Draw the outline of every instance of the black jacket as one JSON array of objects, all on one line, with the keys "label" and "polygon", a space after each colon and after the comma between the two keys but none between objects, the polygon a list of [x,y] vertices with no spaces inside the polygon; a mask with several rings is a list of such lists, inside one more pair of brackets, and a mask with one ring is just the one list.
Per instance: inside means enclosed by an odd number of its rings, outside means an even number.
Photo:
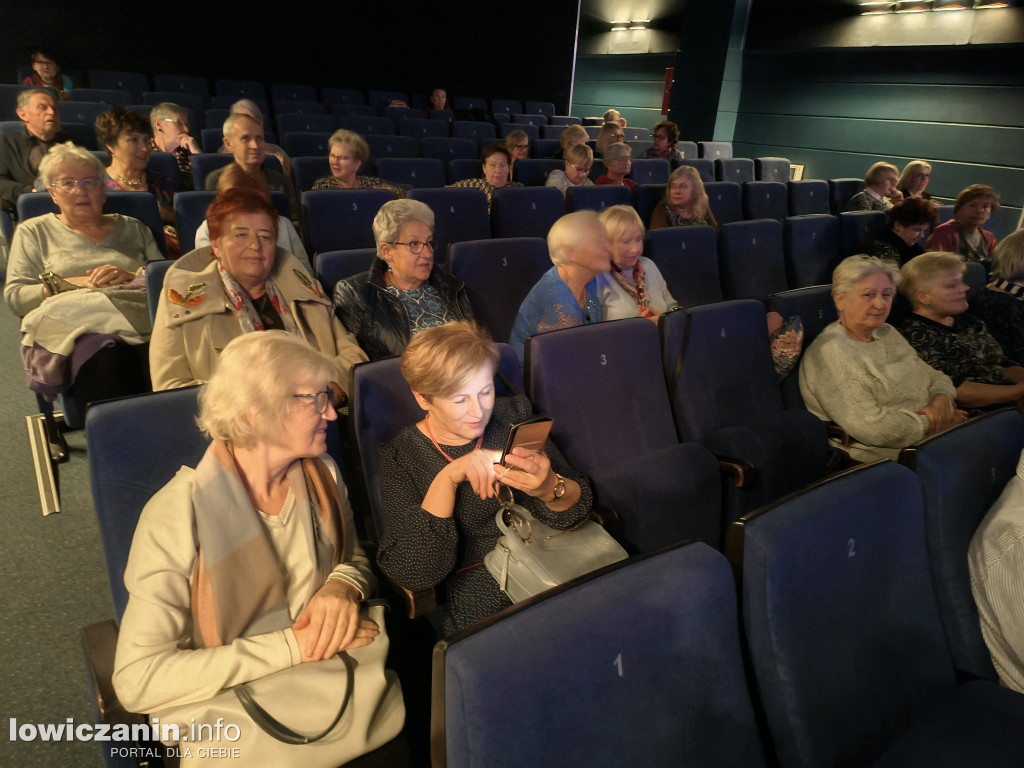
[{"label": "black jacket", "polygon": [[[334,291],[335,312],[346,328],[355,335],[360,346],[371,360],[401,355],[411,338],[410,319],[407,311],[399,298],[387,292],[384,276],[387,264],[377,257],[368,272],[353,276],[339,282]],[[463,282],[435,264],[428,281],[440,294],[446,305],[462,320],[475,320]]]},{"label": "black jacket", "polygon": [[[0,206],[5,210],[14,211],[17,199],[21,194],[31,192],[39,173],[30,168],[28,160],[31,148],[38,140],[23,127],[19,130],[0,135]],[[58,131],[50,142],[46,142],[49,146],[73,140],[71,136]]]}]

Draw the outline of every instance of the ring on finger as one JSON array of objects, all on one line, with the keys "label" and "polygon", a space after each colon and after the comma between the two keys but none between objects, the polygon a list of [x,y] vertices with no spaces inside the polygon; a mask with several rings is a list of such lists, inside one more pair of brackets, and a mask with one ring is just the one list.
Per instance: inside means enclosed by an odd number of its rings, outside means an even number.
[{"label": "ring on finger", "polygon": [[500,477],[505,477],[510,471],[511,470],[511,466],[507,466],[504,471]]}]

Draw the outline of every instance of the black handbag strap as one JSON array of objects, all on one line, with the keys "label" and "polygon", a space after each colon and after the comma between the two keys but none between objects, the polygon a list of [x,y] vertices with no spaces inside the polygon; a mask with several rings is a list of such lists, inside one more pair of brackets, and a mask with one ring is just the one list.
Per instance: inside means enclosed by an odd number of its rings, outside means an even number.
[{"label": "black handbag strap", "polygon": [[244,710],[263,731],[277,740],[290,745],[299,745],[310,744],[320,740],[333,730],[345,712],[351,700],[354,686],[354,671],[353,664],[348,654],[343,652],[340,655],[346,668],[347,678],[346,690],[337,715],[327,728],[315,736],[304,736],[292,730],[278,721],[261,707],[255,700],[247,684],[238,685],[233,689]]}]

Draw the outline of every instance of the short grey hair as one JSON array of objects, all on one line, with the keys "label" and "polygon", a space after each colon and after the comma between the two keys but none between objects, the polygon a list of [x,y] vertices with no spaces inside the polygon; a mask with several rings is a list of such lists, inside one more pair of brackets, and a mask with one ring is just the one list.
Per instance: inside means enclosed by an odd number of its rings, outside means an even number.
[{"label": "short grey hair", "polygon": [[611,163],[624,158],[631,158],[632,154],[632,149],[627,143],[619,142],[608,146],[605,150],[603,156],[603,162],[606,167]]},{"label": "short grey hair", "polygon": [[217,369],[200,391],[198,424],[202,432],[212,439],[246,447],[265,441],[280,432],[295,401],[292,397],[295,388],[307,380],[329,383],[333,374],[330,362],[300,337],[287,332],[272,330],[242,334],[227,344],[219,356]]},{"label": "short grey hair", "polygon": [[44,95],[50,97],[54,102],[56,109],[59,102],[54,96],[53,92],[45,88],[33,87],[19,91],[17,98],[16,109],[26,109],[32,96],[38,94]]},{"label": "short grey hair", "polygon": [[377,248],[377,257],[381,258],[380,249],[381,243],[391,243],[398,240],[402,229],[408,224],[414,222],[421,222],[427,225],[433,231],[435,224],[435,217],[433,211],[424,202],[408,199],[389,201],[383,205],[375,217],[372,226]]},{"label": "short grey hair", "polygon": [[900,270],[901,282],[899,288],[900,292],[916,307],[920,306],[916,293],[920,291],[924,292],[930,289],[933,281],[953,271],[958,271],[962,276],[966,269],[963,259],[959,254],[946,252],[928,252],[917,256],[906,263]]},{"label": "short grey hair", "polygon": [[102,183],[106,175],[106,170],[102,162],[89,151],[75,145],[71,141],[57,144],[50,148],[40,163],[39,172],[45,186],[50,188],[56,180],[62,167],[66,165],[79,163],[88,164]]},{"label": "short grey hair", "polygon": [[231,138],[233,127],[238,120],[243,119],[249,119],[258,124],[262,130],[263,126],[261,121],[257,120],[250,115],[244,112],[231,112],[223,124],[222,133],[225,138]]},{"label": "short grey hair", "polygon": [[158,122],[164,119],[177,117],[187,121],[188,113],[186,109],[174,103],[168,102],[163,102],[153,107],[150,113],[150,121],[155,133]]},{"label": "short grey hair", "polygon": [[581,210],[561,216],[551,227],[547,236],[547,242],[550,259],[555,266],[568,262],[566,250],[578,244],[581,238],[582,233],[594,226],[604,228],[596,212],[591,210]]},{"label": "short grey hair", "polygon": [[1011,233],[1001,241],[994,250],[992,275],[997,278],[1017,283],[1024,283],[1024,229]]},{"label": "short grey hair", "polygon": [[589,140],[589,134],[582,125],[575,124],[567,127],[559,134],[559,143],[563,150],[567,150],[568,142],[574,138],[578,138],[584,143]]},{"label": "short grey hair", "polygon": [[256,103],[252,100],[243,98],[235,102],[231,105],[230,110],[233,113],[237,112],[248,115],[262,126],[264,122],[263,114]]},{"label": "short grey hair", "polygon": [[900,281],[899,269],[893,264],[876,257],[861,254],[847,257],[834,270],[832,280],[832,296],[840,295],[845,296],[850,294],[856,284],[866,277],[876,273],[888,275],[893,288],[898,288]]},{"label": "short grey hair", "polygon": [[884,162],[877,162],[870,167],[865,176],[864,182],[868,186],[872,186],[880,184],[886,173],[891,173],[899,177],[899,169],[894,165]]}]

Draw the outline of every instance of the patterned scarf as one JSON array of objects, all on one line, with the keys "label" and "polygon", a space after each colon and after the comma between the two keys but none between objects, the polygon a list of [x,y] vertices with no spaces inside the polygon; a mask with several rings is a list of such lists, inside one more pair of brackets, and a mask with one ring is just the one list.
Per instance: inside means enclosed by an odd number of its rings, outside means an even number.
[{"label": "patterned scarf", "polygon": [[987,285],[987,288],[1013,295],[1017,300],[1024,300],[1024,286],[1006,280],[994,279]]},{"label": "patterned scarf", "polygon": [[[218,271],[232,304],[243,333],[266,330],[264,325],[246,292],[230,273],[218,262]],[[299,333],[295,320],[288,308],[287,303],[272,280],[268,279],[265,284],[265,289],[274,309],[281,319],[286,331],[293,334]]]},{"label": "patterned scarf", "polygon": [[[198,554],[191,579],[191,606],[194,639],[197,647],[206,648],[228,644],[238,637],[258,635],[292,625],[287,598],[287,579],[240,478],[229,444],[214,441],[196,469],[191,499],[198,543]],[[310,519],[302,521],[310,557],[318,566],[321,585],[339,562],[345,550],[345,534],[340,497],[330,471],[316,458],[301,460],[301,470],[295,465],[289,472],[291,490],[297,502],[309,502]],[[321,547],[331,553],[326,563],[318,555]]]},{"label": "patterned scarf", "polygon": [[644,269],[639,258],[633,270],[633,279],[628,278],[613,262],[611,270],[612,274],[616,280],[638,304],[638,309],[642,310],[650,305],[650,299]]}]

